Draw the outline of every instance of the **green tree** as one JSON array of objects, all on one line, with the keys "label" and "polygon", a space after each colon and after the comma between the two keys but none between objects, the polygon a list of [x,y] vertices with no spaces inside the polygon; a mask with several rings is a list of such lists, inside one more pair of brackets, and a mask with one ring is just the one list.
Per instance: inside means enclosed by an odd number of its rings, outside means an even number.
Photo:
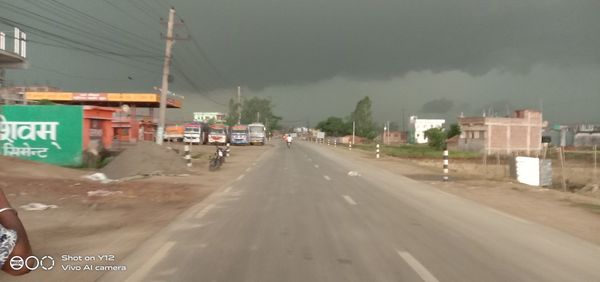
[{"label": "green tree", "polygon": [[351,114],[350,119],[355,122],[356,126],[355,131],[356,135],[370,139],[374,139],[377,135],[377,131],[375,123],[373,121],[371,109],[372,103],[369,97],[367,96],[358,102],[355,109]]},{"label": "green tree", "polygon": [[228,112],[226,119],[226,124],[230,126],[237,124],[238,118],[238,112],[240,108],[241,105],[239,103],[235,102],[233,98],[229,99]]},{"label": "green tree", "polygon": [[440,150],[442,150],[445,146],[446,136],[446,132],[441,128],[430,128],[424,132],[425,137],[428,139],[428,145],[433,148]]},{"label": "green tree", "polygon": [[268,131],[280,128],[279,123],[281,117],[275,115],[272,110],[273,106],[271,100],[266,98],[253,97],[249,99],[244,99],[244,101],[241,108],[242,118],[241,120],[242,124],[247,124],[255,122],[260,122],[266,125]]},{"label": "green tree", "polygon": [[346,135],[351,134],[351,129],[352,125],[345,121],[341,118],[332,116],[323,121],[319,122],[316,127],[330,136],[342,136]]},{"label": "green tree", "polygon": [[461,130],[459,125],[455,123],[456,124],[451,124],[449,130],[447,134],[447,139],[449,139],[453,137],[461,134]]}]

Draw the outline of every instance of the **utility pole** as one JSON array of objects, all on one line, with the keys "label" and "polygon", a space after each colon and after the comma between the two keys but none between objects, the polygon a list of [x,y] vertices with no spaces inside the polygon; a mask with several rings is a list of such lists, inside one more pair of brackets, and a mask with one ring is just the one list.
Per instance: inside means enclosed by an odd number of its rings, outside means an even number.
[{"label": "utility pole", "polygon": [[241,92],[241,88],[242,87],[238,86],[237,91],[237,103],[238,119],[237,123],[238,125],[241,124]]},{"label": "utility pole", "polygon": [[166,107],[168,91],[168,82],[171,59],[172,46],[174,42],[173,32],[175,13],[174,7],[171,7],[169,11],[169,16],[167,26],[167,32],[165,54],[163,69],[162,82],[159,113],[158,130],[156,137],[156,144],[162,145],[163,141],[163,136],[165,127],[166,111]]},{"label": "utility pole", "polygon": [[352,136],[352,144],[354,144],[355,140],[355,121],[353,121]]}]

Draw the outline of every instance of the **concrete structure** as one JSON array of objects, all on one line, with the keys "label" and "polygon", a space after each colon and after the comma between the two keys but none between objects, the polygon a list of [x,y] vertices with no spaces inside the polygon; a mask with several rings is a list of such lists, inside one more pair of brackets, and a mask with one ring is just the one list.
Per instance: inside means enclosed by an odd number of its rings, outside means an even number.
[{"label": "concrete structure", "polygon": [[60,91],[60,89],[56,87],[44,85],[35,85],[33,86],[21,86],[7,87],[0,89],[0,103],[2,103],[1,100],[3,100],[5,104],[28,104],[26,97],[26,92],[51,92]]},{"label": "concrete structure", "polygon": [[426,138],[424,132],[432,128],[443,128],[445,121],[444,119],[420,119],[416,116],[410,116],[410,130],[409,137],[411,143],[424,144],[428,142],[427,138]]},{"label": "concrete structure", "polygon": [[400,144],[404,144],[408,142],[408,132],[398,131],[389,131],[391,132],[381,133],[377,138],[377,140],[381,140],[384,144],[391,145]]},{"label": "concrete structure", "polygon": [[543,123],[542,115],[539,111],[524,109],[515,111],[513,117],[463,117],[458,119],[461,130],[461,133],[458,144],[459,150],[483,152],[490,154],[498,152],[508,154],[514,152],[522,152],[529,154],[540,151],[542,147],[541,142]]},{"label": "concrete structure", "polygon": [[26,34],[20,31],[20,29],[15,27],[12,32],[4,33],[6,26],[0,24],[0,104],[13,104],[15,98],[11,96],[7,89],[4,88],[5,82],[6,69],[21,69],[27,67],[26,52]]},{"label": "concrete structure", "polygon": [[584,124],[576,126],[574,140],[574,147],[587,147],[600,146],[600,125],[588,124]]}]

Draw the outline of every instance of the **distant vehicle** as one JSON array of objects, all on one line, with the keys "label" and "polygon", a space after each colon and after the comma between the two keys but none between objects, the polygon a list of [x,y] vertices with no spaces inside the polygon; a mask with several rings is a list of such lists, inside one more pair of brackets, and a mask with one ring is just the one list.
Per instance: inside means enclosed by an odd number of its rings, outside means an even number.
[{"label": "distant vehicle", "polygon": [[165,131],[163,137],[165,141],[178,142],[179,142],[183,141],[185,128],[184,126],[183,126],[176,125],[166,126]]},{"label": "distant vehicle", "polygon": [[253,123],[248,125],[249,131],[249,135],[250,139],[249,141],[251,145],[257,144],[264,145],[266,141],[266,130],[265,126],[261,123]]},{"label": "distant vehicle", "polygon": [[184,128],[184,136],[183,140],[185,143],[198,144],[206,144],[208,141],[208,125],[204,123],[187,123]]},{"label": "distant vehicle", "polygon": [[247,145],[250,143],[249,140],[249,130],[247,125],[235,125],[231,127],[230,134],[230,143],[234,145]]},{"label": "distant vehicle", "polygon": [[208,141],[209,144],[226,144],[228,140],[228,133],[227,135],[228,128],[226,125],[222,124],[213,124],[209,126]]},{"label": "distant vehicle", "polygon": [[214,171],[220,168],[225,161],[225,159],[228,153],[228,149],[217,146],[215,154],[210,158],[209,163],[209,171]]}]

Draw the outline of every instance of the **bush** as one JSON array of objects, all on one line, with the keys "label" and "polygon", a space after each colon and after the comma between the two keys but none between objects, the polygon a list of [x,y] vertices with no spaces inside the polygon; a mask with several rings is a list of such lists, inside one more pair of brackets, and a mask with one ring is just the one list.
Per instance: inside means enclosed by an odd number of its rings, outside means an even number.
[{"label": "bush", "polygon": [[431,128],[424,132],[425,137],[428,139],[428,145],[433,148],[440,150],[444,149],[446,140],[446,134],[442,128]]}]

